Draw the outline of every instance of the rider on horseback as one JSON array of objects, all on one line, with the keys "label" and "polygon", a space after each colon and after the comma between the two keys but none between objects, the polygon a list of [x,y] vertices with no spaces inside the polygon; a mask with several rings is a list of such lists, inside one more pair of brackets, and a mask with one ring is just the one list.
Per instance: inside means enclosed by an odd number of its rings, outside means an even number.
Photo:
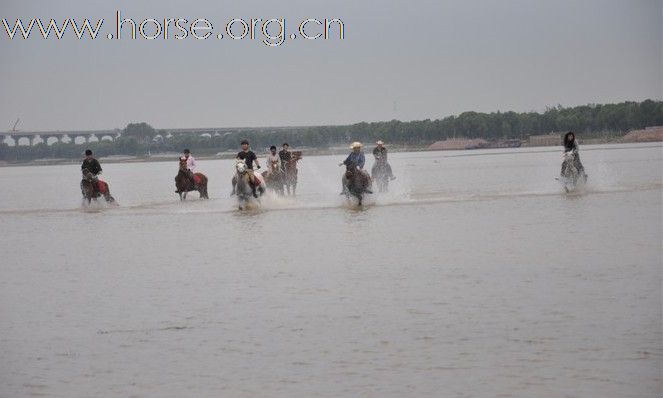
[{"label": "rider on horseback", "polygon": [[189,149],[184,149],[183,151],[183,155],[182,160],[186,161],[187,173],[188,176],[192,187],[195,187],[194,173],[193,169],[194,170],[196,166],[196,162]]},{"label": "rider on horseback", "polygon": [[365,157],[362,151],[362,144],[359,142],[353,142],[351,146],[352,151],[345,160],[342,164],[346,164],[350,162],[354,163],[358,169],[363,170],[365,163]]},{"label": "rider on horseback", "polygon": [[94,158],[91,150],[87,149],[85,152],[85,158],[82,163],[81,168],[83,176],[80,185],[83,196],[89,204],[91,200],[101,195],[105,198],[106,202],[117,205],[108,188],[108,184],[98,179],[98,177],[102,170],[101,166],[98,160]]},{"label": "rider on horseback", "polygon": [[[570,131],[565,134],[563,141],[564,149],[564,153],[566,154],[570,152],[574,157],[573,164],[576,168],[578,170],[578,174],[586,179],[587,177],[582,164],[579,157],[577,140],[576,142],[575,138],[575,134]],[[564,175],[564,162],[562,166],[561,174]]]},{"label": "rider on horseback", "polygon": [[376,142],[377,146],[373,150],[373,155],[375,159],[375,163],[372,167],[371,174],[376,177],[376,172],[379,165],[384,165],[386,169],[387,174],[392,181],[396,178],[393,174],[392,169],[390,165],[387,160],[387,149],[384,145],[383,141],[380,140]]},{"label": "rider on horseback", "polygon": [[[253,169],[253,164],[255,161],[256,169],[260,169],[259,161],[255,153],[249,149],[249,140],[242,140],[241,145],[242,151],[238,152],[236,159],[244,161],[246,165],[252,191],[253,196],[257,199],[256,186],[260,184],[256,179]],[[233,194],[235,191],[235,186],[233,186]]]},{"label": "rider on horseback", "polygon": [[85,152],[85,158],[82,163],[81,167],[81,171],[82,171],[84,175],[86,170],[92,175],[92,180],[96,182],[98,180],[98,176],[102,171],[100,164],[97,159],[94,158],[91,150],[87,149]]},{"label": "rider on horseback", "polygon": [[283,165],[281,161],[281,157],[277,153],[277,147],[272,145],[270,148],[270,153],[267,157],[267,164],[269,172],[277,172],[283,170]]},{"label": "rider on horseback", "polygon": [[279,153],[279,157],[281,161],[281,170],[285,172],[286,171],[285,169],[286,163],[292,159],[292,154],[289,150],[289,144],[287,143],[283,143],[282,145],[282,149]]},{"label": "rider on horseback", "polygon": [[[359,142],[353,142],[351,146],[352,151],[344,161],[339,164],[339,166],[346,165],[354,165],[358,172],[362,173],[365,177],[370,180],[370,177],[367,172],[363,170],[365,163],[365,157],[362,151],[362,144]],[[341,195],[346,195],[346,190],[347,180],[344,175],[342,182],[342,190]],[[372,193],[368,189],[367,192]]]}]

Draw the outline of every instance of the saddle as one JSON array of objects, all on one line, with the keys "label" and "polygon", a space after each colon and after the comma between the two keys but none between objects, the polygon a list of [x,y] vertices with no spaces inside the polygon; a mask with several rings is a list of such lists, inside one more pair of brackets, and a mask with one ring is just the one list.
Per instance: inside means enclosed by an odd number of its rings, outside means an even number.
[{"label": "saddle", "polygon": [[254,177],[253,182],[250,182],[250,184],[256,187],[256,188],[265,183],[264,178],[261,174],[257,173],[254,173]]},{"label": "saddle", "polygon": [[106,185],[103,181],[99,180],[97,180],[96,185],[97,189],[101,194],[105,194],[106,192]]},{"label": "saddle", "polygon": [[202,180],[201,176],[197,174],[193,174],[193,180],[195,185],[197,186],[201,184]]}]

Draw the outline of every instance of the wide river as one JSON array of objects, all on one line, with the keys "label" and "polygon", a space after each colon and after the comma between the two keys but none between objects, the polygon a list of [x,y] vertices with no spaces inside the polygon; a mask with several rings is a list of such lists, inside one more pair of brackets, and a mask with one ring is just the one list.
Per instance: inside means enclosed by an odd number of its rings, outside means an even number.
[{"label": "wide river", "polygon": [[660,397],[663,393],[662,293],[663,149],[660,144],[582,146],[581,156],[590,180],[584,194],[566,195],[556,180],[561,160],[561,148],[410,153],[394,153],[390,158],[396,177],[388,194],[375,195],[363,209],[347,206],[340,196],[340,156],[306,157],[300,163],[299,190],[296,199],[264,198],[261,210],[240,212],[230,195],[231,160],[199,161],[199,167],[210,179],[210,201],[199,201],[195,192],[182,204],[173,190],[177,163],[103,164],[104,174],[120,207],[81,209],[78,165],[0,168],[0,397],[616,397]]}]

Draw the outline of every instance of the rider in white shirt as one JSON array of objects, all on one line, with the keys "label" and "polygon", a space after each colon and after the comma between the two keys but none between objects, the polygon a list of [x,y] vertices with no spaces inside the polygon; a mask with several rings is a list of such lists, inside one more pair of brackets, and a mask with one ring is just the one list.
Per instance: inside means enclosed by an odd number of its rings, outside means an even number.
[{"label": "rider in white shirt", "polygon": [[191,181],[192,185],[196,185],[195,184],[193,176],[194,170],[196,166],[196,162],[189,149],[184,149],[183,153],[183,157],[186,159],[186,163],[188,171],[188,175]]},{"label": "rider in white shirt", "polygon": [[281,159],[278,153],[277,154],[277,150],[276,146],[271,146],[269,155],[267,156],[266,163],[270,172],[277,172],[282,169]]}]

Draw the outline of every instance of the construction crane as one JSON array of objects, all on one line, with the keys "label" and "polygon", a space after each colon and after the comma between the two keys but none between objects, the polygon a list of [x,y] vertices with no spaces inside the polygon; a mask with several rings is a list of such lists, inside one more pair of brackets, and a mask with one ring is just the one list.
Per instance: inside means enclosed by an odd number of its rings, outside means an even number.
[{"label": "construction crane", "polygon": [[15,132],[20,131],[16,129],[17,126],[20,121],[20,118],[17,118],[11,130],[11,132]]}]

